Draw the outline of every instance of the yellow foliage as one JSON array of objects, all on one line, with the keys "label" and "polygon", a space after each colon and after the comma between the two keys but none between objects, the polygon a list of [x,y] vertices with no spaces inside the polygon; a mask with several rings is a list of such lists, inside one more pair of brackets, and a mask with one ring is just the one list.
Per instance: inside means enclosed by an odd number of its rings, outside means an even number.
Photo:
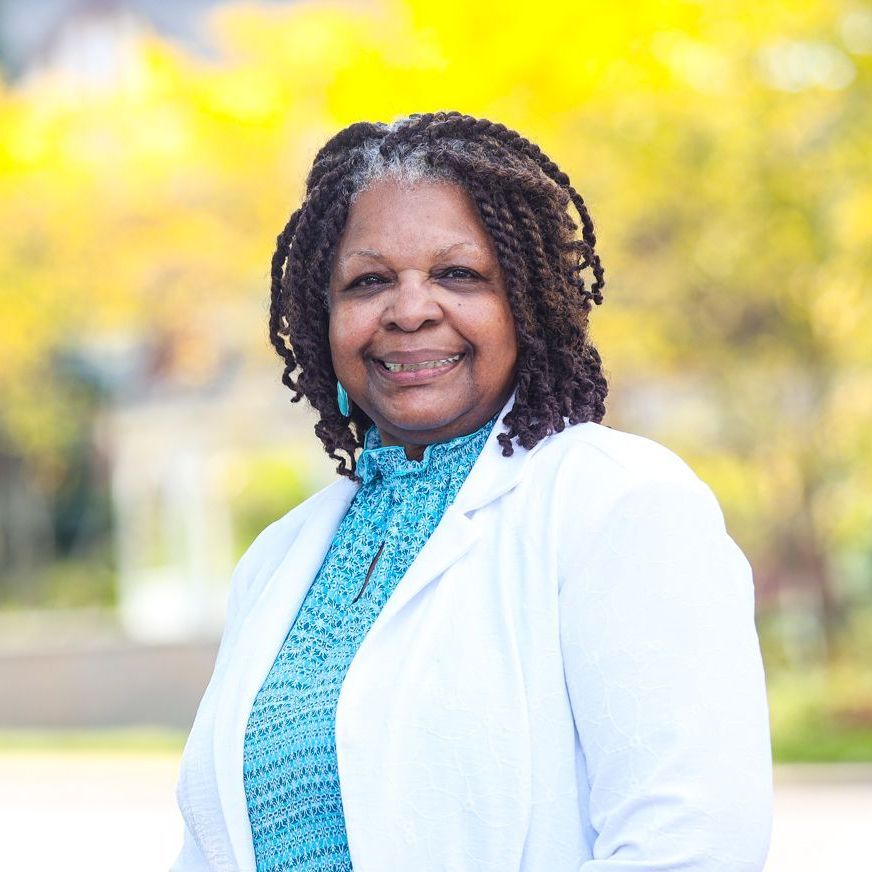
[{"label": "yellow foliage", "polygon": [[[532,136],[570,173],[593,211],[608,276],[606,308],[595,312],[593,331],[617,386],[695,373],[713,430],[670,431],[669,420],[697,422],[699,417],[666,414],[649,432],[687,450],[718,490],[750,540],[765,548],[765,518],[787,504],[819,499],[833,543],[860,536],[868,488],[853,485],[849,468],[869,455],[872,304],[870,297],[872,197],[868,150],[872,120],[870,60],[844,32],[855,6],[821,0],[740,0],[734,4],[647,0],[608,4],[562,0],[541,2],[426,0],[223,6],[209,24],[219,58],[205,61],[143,33],[117,81],[95,93],[58,74],[0,86],[0,435],[9,446],[41,463],[56,462],[71,434],[48,360],[57,351],[115,330],[146,334],[157,325],[182,328],[242,299],[265,298],[273,239],[297,201],[307,164],[329,133],[356,119],[388,120],[408,112],[455,108],[505,121]],[[617,390],[611,405],[616,424],[633,417]]]}]

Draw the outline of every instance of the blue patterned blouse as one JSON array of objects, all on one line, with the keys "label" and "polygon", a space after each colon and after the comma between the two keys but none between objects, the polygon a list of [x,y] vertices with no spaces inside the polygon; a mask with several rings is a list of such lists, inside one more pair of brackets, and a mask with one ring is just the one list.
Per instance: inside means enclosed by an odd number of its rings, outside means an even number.
[{"label": "blue patterned blouse", "polygon": [[408,460],[402,446],[382,446],[375,427],[368,430],[356,468],[362,483],[341,524],[274,663],[256,697],[247,725],[244,744],[244,783],[258,872],[277,870],[352,870],[338,779],[334,729],[336,709],[341,686],[354,655],[387,600],[451,504],[477,458],[497,418],[492,419],[473,433],[426,447],[421,461]]}]

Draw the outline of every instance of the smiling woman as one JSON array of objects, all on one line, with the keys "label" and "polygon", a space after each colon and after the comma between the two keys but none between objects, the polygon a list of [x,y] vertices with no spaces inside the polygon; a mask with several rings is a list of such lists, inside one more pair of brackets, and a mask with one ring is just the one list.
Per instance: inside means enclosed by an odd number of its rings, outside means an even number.
[{"label": "smiling woman", "polygon": [[[443,269],[442,287],[502,286],[513,321],[517,352],[512,393],[515,399],[496,438],[506,457],[514,451],[513,442],[527,449],[569,424],[602,420],[607,386],[598,353],[586,334],[590,305],[601,302],[605,271],[595,250],[596,236],[586,205],[567,177],[536,145],[500,124],[451,112],[405,118],[391,125],[360,122],[338,133],[317,155],[307,181],[307,197],[280,234],[272,265],[271,340],[285,362],[284,383],[294,391],[294,401],[305,396],[321,417],[315,429],[340,473],[353,478],[357,455],[374,420],[366,413],[364,396],[343,415],[336,392],[344,400],[342,375],[335,369],[331,336],[335,323],[331,307],[347,294],[370,294],[392,275],[384,259],[403,251],[404,263],[412,264],[410,242],[428,259],[427,273],[435,280],[434,265]],[[399,294],[400,322],[383,331],[402,331],[405,305],[421,305],[407,294]],[[408,448],[428,443],[422,432],[409,434]],[[432,307],[420,334],[433,334]],[[399,344],[421,350],[419,337]],[[384,248],[388,220],[392,229],[389,251]],[[463,307],[469,308],[474,294],[465,293]],[[460,253],[473,260],[467,263],[456,260]],[[581,227],[568,213],[576,211]],[[394,216],[397,207],[408,215]],[[472,268],[481,259],[482,271]]]},{"label": "smiling woman", "polygon": [[341,385],[378,429],[384,445],[403,445],[408,457],[420,459],[425,445],[474,431],[501,409],[514,389],[517,348],[514,321],[495,249],[469,197],[462,188],[444,182],[407,185],[386,179],[367,188],[351,207],[330,281],[329,337],[333,366]]},{"label": "smiling woman", "polygon": [[177,796],[187,828],[175,870],[289,870],[561,872],[752,872],[763,868],[770,826],[771,769],[764,678],[756,634],[751,568],[729,535],[713,494],[674,453],[649,440],[602,426],[607,383],[587,329],[592,306],[601,302],[604,277],[588,207],[563,172],[536,145],[502,125],[452,112],[410,116],[389,124],[356,123],[335,135],[315,157],[302,203],[279,235],[272,265],[270,333],[295,401],[305,397],[319,415],[314,431],[337,464],[338,480],[265,529],[244,555],[232,579],[225,634],[184,753]]}]

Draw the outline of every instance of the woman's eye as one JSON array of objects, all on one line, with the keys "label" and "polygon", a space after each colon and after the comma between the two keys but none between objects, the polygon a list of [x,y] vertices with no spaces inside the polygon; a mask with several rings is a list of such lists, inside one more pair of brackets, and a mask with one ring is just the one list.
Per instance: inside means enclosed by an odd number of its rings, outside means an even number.
[{"label": "woman's eye", "polygon": [[441,273],[441,278],[458,279],[472,279],[478,276],[472,271],[466,268],[455,267],[446,270]]},{"label": "woman's eye", "polygon": [[349,288],[366,287],[371,287],[386,281],[383,277],[376,274],[365,274],[352,281]]}]

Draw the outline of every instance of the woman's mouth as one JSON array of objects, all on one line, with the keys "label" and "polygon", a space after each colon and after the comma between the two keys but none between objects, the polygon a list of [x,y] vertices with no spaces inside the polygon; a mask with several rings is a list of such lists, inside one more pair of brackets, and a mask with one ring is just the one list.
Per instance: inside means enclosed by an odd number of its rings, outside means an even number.
[{"label": "woman's mouth", "polygon": [[378,361],[384,368],[390,372],[396,373],[401,372],[413,372],[428,369],[437,369],[446,367],[460,360],[464,354],[460,353],[453,356],[413,363],[403,363],[391,362],[383,360]]},{"label": "woman's mouth", "polygon": [[416,360],[412,362],[404,362],[374,358],[377,369],[388,382],[398,385],[410,384],[420,384],[441,376],[455,369],[465,357],[466,353],[462,352],[453,355],[428,358]]}]

